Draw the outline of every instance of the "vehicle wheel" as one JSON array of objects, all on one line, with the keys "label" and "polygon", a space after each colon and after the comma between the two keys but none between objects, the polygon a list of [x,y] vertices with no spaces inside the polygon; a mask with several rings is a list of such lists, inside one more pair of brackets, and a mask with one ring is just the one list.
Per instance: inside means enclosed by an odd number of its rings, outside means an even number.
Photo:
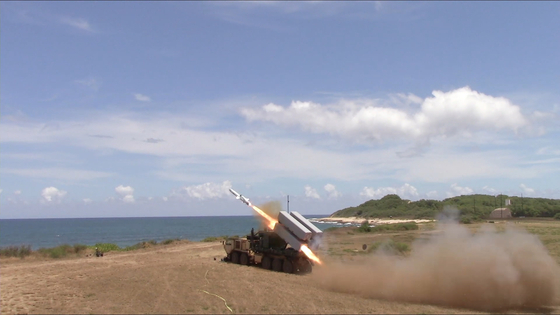
[{"label": "vehicle wheel", "polygon": [[248,253],[242,253],[240,256],[240,264],[243,265],[248,265],[249,263],[249,258],[247,254]]},{"label": "vehicle wheel", "polygon": [[231,261],[236,264],[239,264],[239,253],[235,251],[231,253]]},{"label": "vehicle wheel", "polygon": [[300,264],[300,272],[303,274],[311,273],[312,271],[312,266],[310,262],[306,260]]},{"label": "vehicle wheel", "polygon": [[270,270],[272,266],[272,259],[270,257],[266,256],[264,257],[263,257],[261,266],[263,269]]},{"label": "vehicle wheel", "polygon": [[283,272],[288,273],[293,273],[293,269],[294,270],[292,262],[288,260],[284,260],[282,270],[283,268]]},{"label": "vehicle wheel", "polygon": [[282,259],[276,258],[275,258],[272,263],[272,268],[274,271],[278,271],[278,272],[282,271],[283,262]]}]

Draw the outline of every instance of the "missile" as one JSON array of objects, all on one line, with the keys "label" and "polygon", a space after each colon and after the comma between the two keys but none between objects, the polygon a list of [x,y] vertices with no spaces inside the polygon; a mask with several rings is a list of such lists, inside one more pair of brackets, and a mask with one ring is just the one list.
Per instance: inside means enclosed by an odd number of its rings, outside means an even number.
[{"label": "missile", "polygon": [[229,190],[236,198],[237,199],[241,200],[244,203],[249,206],[251,206],[249,199],[238,193],[234,190],[230,188]]}]

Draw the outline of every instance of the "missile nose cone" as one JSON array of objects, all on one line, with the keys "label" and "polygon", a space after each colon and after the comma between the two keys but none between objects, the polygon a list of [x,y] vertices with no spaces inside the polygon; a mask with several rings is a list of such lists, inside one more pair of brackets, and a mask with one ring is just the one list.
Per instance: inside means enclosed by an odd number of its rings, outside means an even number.
[{"label": "missile nose cone", "polygon": [[233,195],[238,196],[240,195],[234,190],[230,188],[229,190]]}]

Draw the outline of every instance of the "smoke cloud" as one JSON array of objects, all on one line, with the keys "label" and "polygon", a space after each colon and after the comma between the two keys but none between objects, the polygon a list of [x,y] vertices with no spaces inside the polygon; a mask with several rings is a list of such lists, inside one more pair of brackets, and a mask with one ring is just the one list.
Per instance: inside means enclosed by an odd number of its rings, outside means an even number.
[{"label": "smoke cloud", "polygon": [[440,217],[439,226],[440,233],[436,233],[427,240],[419,240],[413,243],[410,255],[406,257],[400,257],[379,252],[360,261],[340,262],[328,264],[315,270],[313,276],[321,286],[334,291],[355,294],[370,298],[458,307],[484,311],[503,311],[512,309],[539,308],[552,305],[559,290],[559,267],[536,236],[513,226],[507,226],[504,232],[497,232],[493,224],[484,225],[474,233],[456,222],[456,213],[448,207]]}]

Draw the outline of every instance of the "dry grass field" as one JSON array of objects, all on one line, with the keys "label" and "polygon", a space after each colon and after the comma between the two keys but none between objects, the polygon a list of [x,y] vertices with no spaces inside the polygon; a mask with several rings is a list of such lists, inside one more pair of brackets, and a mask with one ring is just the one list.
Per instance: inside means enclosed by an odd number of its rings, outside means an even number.
[{"label": "dry grass field", "polygon": [[[292,275],[221,262],[224,252],[219,242],[202,243],[185,241],[126,252],[109,252],[104,257],[80,256],[57,259],[33,257],[20,258],[2,258],[0,268],[1,314],[24,313],[179,313],[185,314],[212,313],[404,313],[408,314],[449,313],[475,313],[495,310],[510,313],[560,313],[560,295],[556,274],[560,260],[560,221],[529,221],[465,225],[451,228],[433,223],[419,225],[419,230],[376,233],[358,233],[352,228],[341,228],[327,232],[319,255],[325,262],[308,275]],[[505,307],[517,303],[511,301],[526,301],[522,307]],[[534,234],[541,242],[529,234],[523,234],[523,229]],[[512,270],[507,269],[508,263],[516,267]]]}]

